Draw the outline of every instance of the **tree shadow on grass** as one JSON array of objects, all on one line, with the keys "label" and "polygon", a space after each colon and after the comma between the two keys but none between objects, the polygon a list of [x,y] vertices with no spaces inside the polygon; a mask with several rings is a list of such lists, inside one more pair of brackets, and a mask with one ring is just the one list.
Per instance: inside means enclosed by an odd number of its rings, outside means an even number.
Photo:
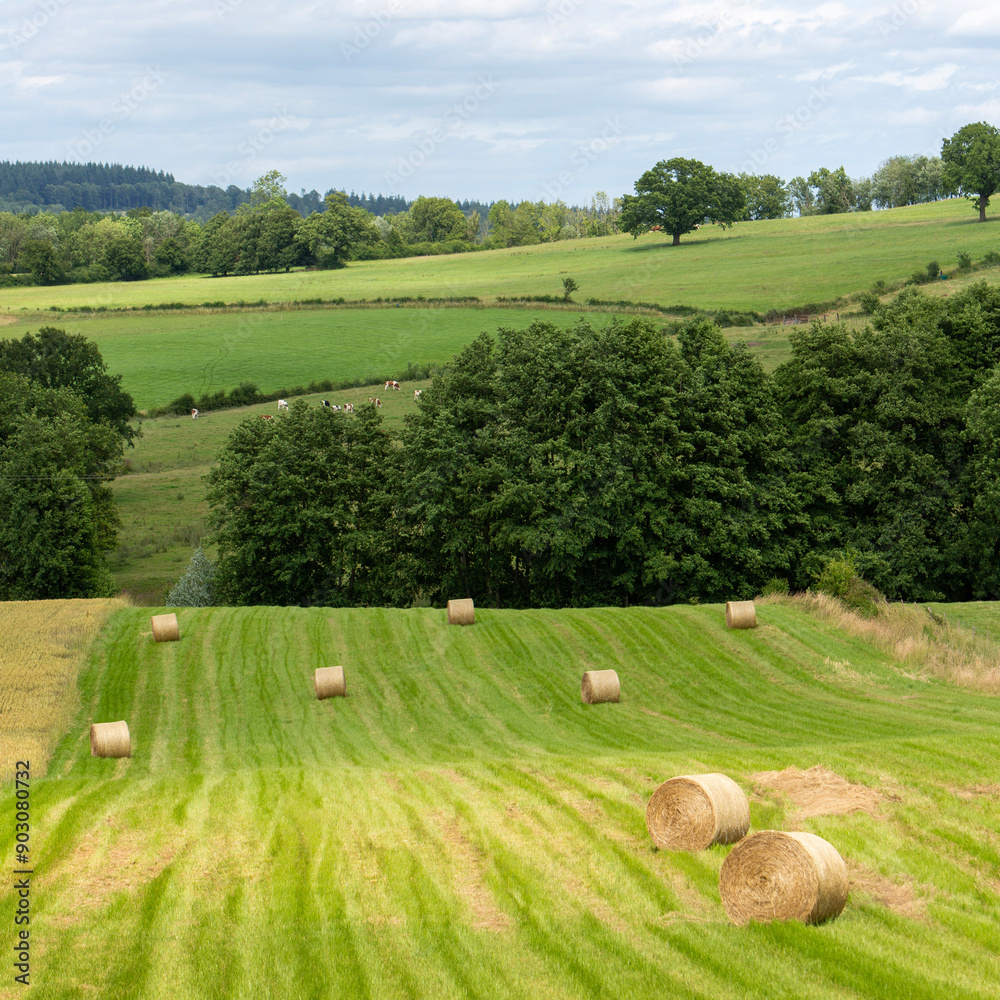
[{"label": "tree shadow on grass", "polygon": [[[635,243],[622,249],[627,253],[639,253],[655,251],[680,251],[687,248],[699,247],[718,242],[718,239],[709,239],[703,238],[685,239],[684,236],[679,244],[669,242],[661,242],[642,244]],[[742,235],[734,234],[727,237],[727,239],[743,239]]]}]

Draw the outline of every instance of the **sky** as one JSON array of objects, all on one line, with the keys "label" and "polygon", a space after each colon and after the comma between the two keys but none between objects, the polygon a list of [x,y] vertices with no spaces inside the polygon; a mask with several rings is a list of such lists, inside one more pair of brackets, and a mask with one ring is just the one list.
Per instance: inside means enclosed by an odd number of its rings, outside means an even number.
[{"label": "sky", "polygon": [[971,121],[1000,122],[1000,5],[922,0],[804,4],[766,0],[627,0],[611,3],[594,0],[152,0],[0,0],[0,159],[113,162],[162,170],[187,183],[247,186],[271,168],[285,174],[289,191],[338,189],[397,195],[588,204],[595,192],[632,193],[635,179],[660,160],[687,156],[727,172],[773,173],[786,180],[824,166],[867,177],[893,154],[940,155],[941,141]]}]

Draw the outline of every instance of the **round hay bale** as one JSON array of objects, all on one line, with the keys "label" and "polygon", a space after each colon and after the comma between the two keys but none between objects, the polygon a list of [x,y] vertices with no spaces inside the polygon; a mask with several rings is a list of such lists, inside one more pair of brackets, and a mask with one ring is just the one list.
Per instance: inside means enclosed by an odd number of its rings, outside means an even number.
[{"label": "round hay bale", "polygon": [[469,625],[474,624],[475,618],[474,603],[472,599],[458,599],[448,601],[447,606],[447,616],[448,624]]},{"label": "round hay bale", "polygon": [[152,635],[155,642],[171,641],[175,641],[179,640],[179,628],[176,613],[151,616]]},{"label": "round hay bale", "polygon": [[749,807],[745,793],[732,779],[722,773],[674,777],[663,783],[655,790],[647,805],[646,824],[652,840],[660,849],[698,851],[715,844],[734,843],[746,836],[750,823]]},{"label": "round hay bale", "polygon": [[92,756],[118,758],[131,756],[131,743],[128,725],[124,720],[116,722],[92,724],[90,728],[90,739]]},{"label": "round hay bale", "polygon": [[837,916],[843,910],[848,894],[848,878],[846,866],[841,856],[829,842],[813,834],[801,832],[762,831],[740,842],[725,859],[720,872],[720,894],[728,916],[738,926],[749,921],[796,920],[812,924]]},{"label": "round hay bale", "polygon": [[316,668],[314,678],[314,685],[317,698],[321,700],[332,697],[346,697],[346,684],[343,666]]},{"label": "round hay bale", "polygon": [[728,628],[737,629],[747,629],[756,627],[756,614],[754,601],[726,602],[726,622]]},{"label": "round hay bale", "polygon": [[584,672],[581,683],[581,695],[583,703],[592,704],[610,702],[616,703],[620,701],[620,686],[618,674],[614,669]]}]

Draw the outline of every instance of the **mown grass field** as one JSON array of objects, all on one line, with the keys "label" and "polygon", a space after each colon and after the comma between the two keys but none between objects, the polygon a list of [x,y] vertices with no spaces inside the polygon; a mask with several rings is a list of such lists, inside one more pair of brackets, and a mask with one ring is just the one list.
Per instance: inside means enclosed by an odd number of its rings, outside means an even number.
[{"label": "mown grass field", "polygon": [[[448,627],[441,610],[215,609],[181,611],[181,642],[154,645],[146,610],[122,609],[108,622],[79,675],[80,709],[56,748],[46,778],[32,781],[32,979],[36,996],[142,998],[618,998],[625,997],[976,1000],[995,995],[1000,975],[1000,818],[999,701],[931,679],[796,606],[760,605],[756,631],[727,632],[721,606],[573,611],[479,611],[473,628]],[[752,829],[806,829],[829,840],[848,862],[852,890],[842,916],[824,925],[730,925],[718,896],[718,874],[728,846],[693,854],[654,850],[643,823],[646,802],[656,785],[672,775],[727,772],[750,793]],[[820,765],[877,793],[873,811],[795,818],[795,804],[752,779],[760,771]],[[124,718],[131,725],[133,758],[115,761],[90,757],[88,724]],[[621,674],[621,704],[588,706],[579,700],[581,670],[609,667]],[[345,664],[348,698],[316,702],[311,671],[328,663]],[[0,947],[11,954],[13,923],[1,922]],[[11,825],[2,825],[0,849],[10,856]],[[5,880],[0,905],[10,913],[14,898]],[[0,998],[21,995],[5,981]]]},{"label": "mown grass field", "polygon": [[[188,416],[167,416],[140,421],[142,435],[127,455],[130,473],[115,480],[113,488],[122,524],[119,534],[119,546],[109,562],[118,587],[126,591],[135,603],[154,605],[162,603],[165,594],[181,576],[205,530],[204,519],[210,510],[204,496],[208,485],[203,477],[208,473],[231,430],[249,415],[270,414],[280,420],[275,402],[247,407],[205,412],[195,421]],[[321,398],[342,405],[349,402],[360,408],[374,394],[384,402],[380,412],[387,428],[395,434],[401,429],[404,415],[416,408],[412,390],[427,387],[427,381],[405,383],[399,391],[364,388],[299,396],[309,406],[319,406]]]},{"label": "mown grass field", "polygon": [[353,263],[344,270],[223,278],[188,276],[155,281],[0,290],[0,313],[45,312],[50,306],[106,308],[152,304],[254,301],[287,302],[318,298],[373,299],[397,296],[426,297],[477,296],[488,304],[498,296],[562,294],[562,279],[569,275],[578,282],[577,301],[593,298],[759,311],[791,309],[807,303],[827,302],[868,288],[874,281],[900,282],[935,259],[948,271],[956,266],[958,251],[965,250],[978,262],[988,250],[1000,250],[1000,234],[995,219],[983,225],[965,200],[955,199],[926,205],[876,212],[740,223],[729,231],[709,226],[684,236],[677,248],[663,234],[586,239],[460,255]]}]

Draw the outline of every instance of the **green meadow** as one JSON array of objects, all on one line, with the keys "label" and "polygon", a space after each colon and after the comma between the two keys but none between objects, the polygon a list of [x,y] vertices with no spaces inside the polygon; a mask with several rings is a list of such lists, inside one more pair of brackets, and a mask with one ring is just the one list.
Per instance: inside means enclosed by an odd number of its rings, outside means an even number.
[{"label": "green meadow", "polygon": [[726,231],[710,226],[684,236],[680,245],[672,248],[669,237],[655,232],[634,240],[628,234],[466,254],[353,263],[343,270],[220,278],[190,276],[141,282],[0,290],[0,313],[43,312],[49,309],[142,307],[147,304],[225,302],[291,302],[318,298],[371,299],[399,297],[478,297],[488,305],[499,296],[562,295],[562,278],[572,276],[580,286],[574,297],[581,303],[590,298],[767,312],[826,302],[864,290],[877,280],[899,283],[935,259],[946,271],[956,267],[958,251],[966,250],[978,262],[988,250],[1000,250],[1000,237],[994,224],[981,225],[966,200],[952,200],[885,211],[740,223]]},{"label": "green meadow", "polygon": [[139,410],[166,405],[187,391],[195,396],[236,387],[242,381],[254,381],[262,392],[268,393],[328,379],[336,383],[351,380],[378,384],[405,371],[408,364],[446,363],[482,331],[495,332],[499,326],[526,327],[536,316],[559,325],[570,325],[583,314],[571,311],[441,308],[402,308],[398,309],[240,310],[186,314],[159,313],[134,315],[37,317],[35,323],[19,323],[2,329],[7,339],[36,331],[42,325],[54,325],[72,334],[81,334],[97,344],[110,372],[122,374],[122,387],[132,395]]},{"label": "green meadow", "polygon": [[[800,605],[761,604],[754,631],[727,631],[721,606],[547,611],[478,611],[474,627],[448,627],[443,610],[216,609],[180,610],[180,642],[153,644],[146,609],[114,613],[87,655],[78,679],[79,710],[32,789],[31,969],[34,995],[42,997],[186,998],[591,998],[984,1000],[1000,980],[1000,819],[997,699],[932,678],[917,662],[898,662]],[[657,784],[677,774],[728,773],[751,798],[751,829],[807,830],[828,839],[847,862],[851,892],[840,916],[824,924],[730,924],[720,900],[717,877],[730,846],[690,853],[655,850],[644,825],[646,803]],[[867,811],[812,814],[756,777],[762,771],[820,766],[867,790],[876,803]],[[130,724],[134,756],[117,760],[90,757],[89,724],[120,719]],[[581,704],[581,672],[616,668],[623,691],[620,704]],[[311,685],[314,668],[336,663],[345,665],[347,698],[318,702]],[[0,923],[0,947],[11,956],[15,925]],[[13,824],[0,825],[0,851],[12,856]],[[11,880],[0,886],[2,911],[13,912]],[[0,998],[22,995],[7,979]]]}]

